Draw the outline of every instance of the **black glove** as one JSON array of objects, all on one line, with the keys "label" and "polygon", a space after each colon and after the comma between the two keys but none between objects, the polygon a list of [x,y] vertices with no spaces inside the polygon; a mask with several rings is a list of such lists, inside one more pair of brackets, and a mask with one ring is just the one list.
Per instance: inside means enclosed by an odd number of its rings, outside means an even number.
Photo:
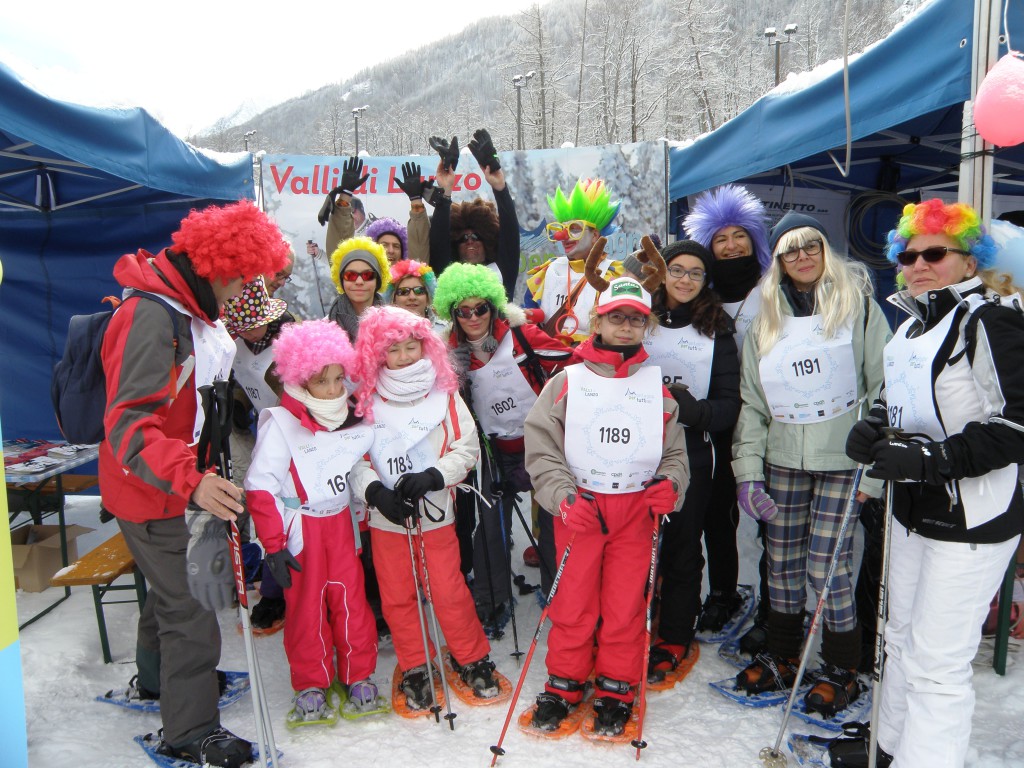
[{"label": "black glove", "polygon": [[357,157],[350,157],[343,165],[343,170],[340,185],[332,191],[332,196],[342,192],[350,194],[354,194],[355,190],[366,182],[370,175],[363,175],[363,161]]},{"label": "black glove", "polygon": [[407,518],[414,518],[418,512],[415,504],[407,500],[399,493],[386,487],[379,481],[374,481],[367,487],[366,496],[367,503],[378,510],[388,521],[403,527]]},{"label": "black glove", "polygon": [[411,200],[424,199],[424,188],[433,186],[432,182],[423,180],[421,174],[421,168],[418,164],[411,162],[406,162],[401,166],[403,178],[400,182],[396,176],[395,183]]},{"label": "black glove", "polygon": [[883,437],[882,428],[887,425],[888,418],[885,404],[880,401],[876,400],[865,419],[860,420],[852,427],[847,439],[845,450],[847,456],[860,464],[868,464],[871,460],[871,447]]},{"label": "black glove", "polygon": [[431,467],[421,472],[407,473],[401,476],[396,483],[396,489],[406,500],[417,501],[425,496],[428,492],[442,490],[445,486],[444,478],[436,467]]},{"label": "black glove", "polygon": [[678,421],[685,426],[695,426],[701,423],[705,411],[702,407],[702,401],[698,401],[690,392],[686,385],[674,383],[667,387],[678,405],[679,411]]},{"label": "black glove", "polygon": [[220,610],[231,606],[235,595],[235,582],[231,555],[229,547],[226,522],[205,511],[189,510],[187,520],[190,535],[186,555],[187,582],[193,597],[207,610]]},{"label": "black glove", "polygon": [[437,136],[433,136],[429,138],[430,147],[438,152],[444,166],[453,173],[456,169],[459,161],[459,149],[457,136],[453,136],[450,144],[446,139]]},{"label": "black glove", "polygon": [[487,167],[493,172],[497,172],[501,167],[496,151],[489,133],[486,129],[479,129],[474,132],[473,138],[468,145],[470,150],[474,157],[482,168]]},{"label": "black glove", "polygon": [[871,447],[870,458],[874,465],[866,472],[869,477],[886,480],[900,480],[923,481],[929,484],[941,485],[951,478],[951,462],[945,444],[941,442],[920,443],[897,438],[887,438],[878,441]]},{"label": "black glove", "polygon": [[321,226],[323,226],[327,223],[334,211],[335,204],[334,199],[336,194],[341,191],[340,188],[335,188],[332,192],[327,195],[323,204],[318,214],[317,219]]},{"label": "black glove", "polygon": [[302,569],[298,562],[286,547],[281,550],[273,553],[266,553],[265,560],[274,578],[282,588],[290,588],[292,584],[292,578],[289,569],[301,572]]}]

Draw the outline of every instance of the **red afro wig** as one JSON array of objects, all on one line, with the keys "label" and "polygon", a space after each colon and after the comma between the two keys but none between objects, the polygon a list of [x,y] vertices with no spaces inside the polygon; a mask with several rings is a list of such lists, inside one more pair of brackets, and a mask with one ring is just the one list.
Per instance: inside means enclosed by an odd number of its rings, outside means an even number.
[{"label": "red afro wig", "polygon": [[266,215],[250,202],[240,202],[223,206],[214,206],[199,210],[193,209],[172,235],[173,251],[187,255],[196,274],[207,280],[220,279],[229,281],[241,277],[247,282],[262,274],[273,274],[285,268],[289,260],[290,249],[278,227]]}]

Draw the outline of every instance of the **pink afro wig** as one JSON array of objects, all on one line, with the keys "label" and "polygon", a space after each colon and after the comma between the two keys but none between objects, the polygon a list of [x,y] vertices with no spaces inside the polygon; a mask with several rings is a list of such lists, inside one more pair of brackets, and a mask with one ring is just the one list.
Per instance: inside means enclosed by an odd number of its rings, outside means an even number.
[{"label": "pink afro wig", "polygon": [[349,373],[355,366],[355,353],[345,331],[333,321],[322,319],[285,324],[272,346],[276,373],[284,384],[302,386],[314,376],[329,365],[340,364],[350,379],[354,378]]},{"label": "pink afro wig", "polygon": [[208,280],[220,279],[232,280],[240,276],[247,282],[262,274],[273,274],[285,268],[289,261],[290,246],[286,243],[280,230],[266,215],[250,202],[243,201],[229,205],[208,207],[202,210],[192,210],[172,235],[173,251],[186,254],[196,274]]},{"label": "pink afro wig", "polygon": [[993,239],[986,233],[978,215],[972,207],[963,203],[946,204],[940,199],[936,198],[905,206],[896,228],[888,233],[887,256],[894,264],[897,260],[897,254],[905,250],[908,242],[916,235],[935,234],[945,235],[956,241],[960,248],[974,256],[980,269],[986,269],[991,267],[998,248]]},{"label": "pink afro wig", "polygon": [[380,370],[384,367],[387,351],[392,345],[411,337],[422,341],[423,357],[432,362],[436,375],[435,388],[450,393],[457,391],[458,383],[444,343],[433,331],[431,321],[394,306],[383,305],[368,308],[360,317],[359,333],[355,349],[356,363],[356,377],[361,383],[357,396],[356,414],[372,421],[372,396],[375,392]]}]

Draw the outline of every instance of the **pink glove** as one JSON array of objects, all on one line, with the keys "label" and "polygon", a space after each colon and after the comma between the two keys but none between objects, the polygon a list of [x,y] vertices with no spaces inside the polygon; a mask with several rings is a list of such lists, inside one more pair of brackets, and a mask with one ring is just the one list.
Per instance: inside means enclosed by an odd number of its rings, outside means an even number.
[{"label": "pink glove", "polygon": [[675,511],[678,503],[678,495],[672,482],[666,478],[655,481],[648,485],[644,493],[644,502],[654,514],[666,515]]},{"label": "pink glove", "polygon": [[766,522],[771,520],[778,514],[778,509],[774,501],[767,493],[763,482],[757,481],[746,481],[739,484],[737,490],[738,507],[756,521]]},{"label": "pink glove", "polygon": [[571,529],[577,532],[584,532],[598,529],[600,525],[597,507],[593,502],[577,494],[571,494],[559,504],[559,510],[563,523]]}]

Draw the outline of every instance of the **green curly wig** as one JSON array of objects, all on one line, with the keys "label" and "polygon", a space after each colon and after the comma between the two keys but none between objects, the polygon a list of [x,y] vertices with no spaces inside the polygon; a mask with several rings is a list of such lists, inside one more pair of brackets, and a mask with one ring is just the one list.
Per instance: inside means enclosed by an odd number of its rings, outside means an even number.
[{"label": "green curly wig", "polygon": [[611,201],[611,194],[602,179],[579,179],[567,199],[560,187],[556,188],[555,195],[546,197],[548,204],[556,221],[563,222],[579,219],[589,223],[603,235],[612,233],[605,231],[617,214],[622,201]]},{"label": "green curly wig", "polygon": [[499,314],[504,314],[507,300],[501,279],[491,268],[478,264],[453,263],[444,270],[437,280],[437,285],[433,303],[435,313],[441,318],[452,319],[453,310],[463,301],[470,298],[481,298],[493,305]]}]

